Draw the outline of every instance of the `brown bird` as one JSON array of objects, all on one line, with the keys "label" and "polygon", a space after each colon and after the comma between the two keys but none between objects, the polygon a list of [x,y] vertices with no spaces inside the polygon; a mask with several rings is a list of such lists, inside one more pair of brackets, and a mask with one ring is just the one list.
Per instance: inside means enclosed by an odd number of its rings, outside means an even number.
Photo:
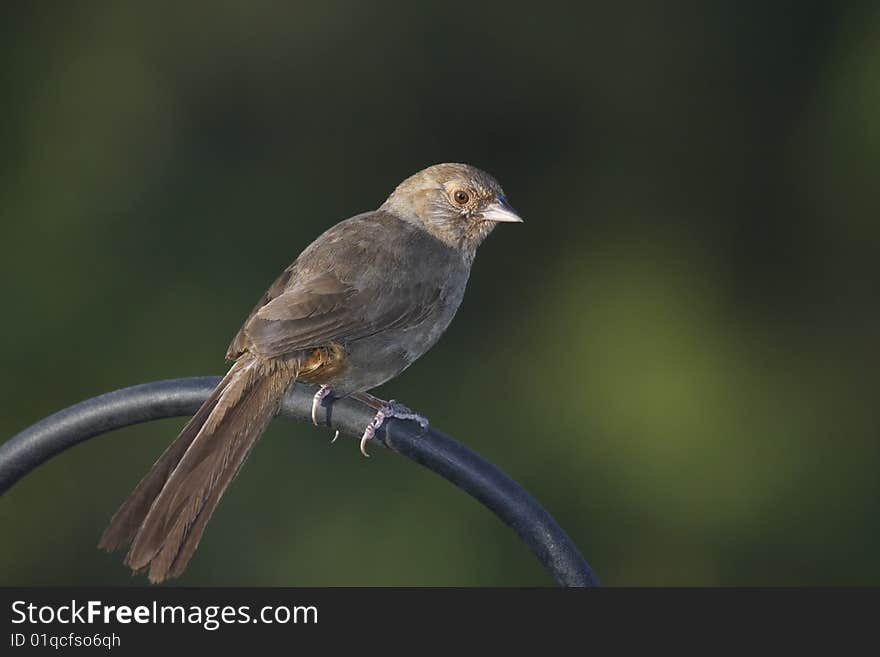
[{"label": "brown bird", "polygon": [[227,359],[235,361],[228,373],[114,515],[98,546],[109,551],[131,541],[125,561],[135,572],[148,569],[151,582],[181,575],[196,549],[209,518],[253,446],[275,414],[284,395],[297,380],[321,385],[314,399],[313,413],[322,402],[351,395],[371,405],[377,413],[362,435],[361,450],[386,418],[411,419],[426,427],[428,421],[398,403],[381,401],[365,392],[395,377],[434,345],[447,328],[461,302],[477,248],[498,222],[521,222],[491,175],[469,165],[449,163],[432,166],[404,180],[378,209],[343,220],[321,235],[277,278],[252,311],[228,348]]}]

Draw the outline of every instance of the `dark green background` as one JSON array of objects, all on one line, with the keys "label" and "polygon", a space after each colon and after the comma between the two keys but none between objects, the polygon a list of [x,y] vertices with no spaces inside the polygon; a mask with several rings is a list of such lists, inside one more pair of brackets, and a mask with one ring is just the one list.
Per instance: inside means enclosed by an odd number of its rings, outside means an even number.
[{"label": "dark green background", "polygon": [[[0,437],[5,438],[57,409],[108,390],[151,380],[223,372],[226,344],[267,284],[323,229],[349,215],[378,206],[402,178],[434,162],[465,160],[495,173],[527,223],[499,228],[482,247],[457,321],[434,350],[377,394],[402,400],[503,468],[545,503],[607,584],[880,584],[880,447],[878,427],[880,184],[880,14],[875,3],[743,2],[535,4],[367,3],[355,2],[64,3],[52,11],[7,3],[1,26],[0,293]],[[223,500],[182,583],[238,585],[544,585],[552,582],[513,533],[469,497],[432,474],[376,447],[366,461],[350,439],[330,447],[328,431],[279,421],[272,426]],[[0,584],[143,584],[95,544],[111,514],[183,423],[168,420],[98,438],[51,461],[0,498]]]}]

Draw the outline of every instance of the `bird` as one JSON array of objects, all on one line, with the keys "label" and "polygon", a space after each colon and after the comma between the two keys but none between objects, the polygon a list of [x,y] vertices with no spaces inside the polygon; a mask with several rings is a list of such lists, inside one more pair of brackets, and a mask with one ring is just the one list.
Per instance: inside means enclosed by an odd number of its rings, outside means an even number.
[{"label": "bird", "polygon": [[182,574],[198,546],[211,515],[257,441],[275,415],[285,394],[297,381],[318,385],[311,412],[316,425],[318,406],[349,396],[368,404],[375,413],[361,437],[361,453],[387,418],[411,419],[425,429],[429,421],[395,400],[382,401],[367,392],[397,376],[438,342],[461,304],[477,248],[499,223],[522,222],[496,179],[481,169],[462,163],[443,163],[427,167],[402,181],[378,209],[359,214],[335,224],[318,237],[281,273],[255,305],[228,348],[226,359],[233,362],[227,374],[114,514],[98,545],[109,552],[130,543],[124,562],[135,573],[147,571],[150,582],[157,583]]}]

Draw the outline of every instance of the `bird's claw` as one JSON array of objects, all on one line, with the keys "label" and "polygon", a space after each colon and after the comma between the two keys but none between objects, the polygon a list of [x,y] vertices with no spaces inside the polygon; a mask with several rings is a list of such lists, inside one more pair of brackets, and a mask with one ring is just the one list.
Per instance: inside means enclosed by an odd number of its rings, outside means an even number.
[{"label": "bird's claw", "polygon": [[[319,424],[317,420],[317,410],[322,404],[324,399],[331,395],[332,391],[330,387],[323,384],[316,393],[313,398],[311,413],[312,420],[314,425],[318,426]],[[331,444],[335,443],[340,434],[339,430],[336,430],[334,437],[331,441]]]},{"label": "bird's claw", "polygon": [[381,427],[385,420],[393,418],[418,422],[423,432],[427,429],[429,425],[427,418],[416,413],[407,407],[392,399],[382,405],[377,411],[374,417],[366,427],[360,442],[360,451],[365,457],[369,457],[366,447],[367,442],[373,438],[377,430]]},{"label": "bird's claw", "polygon": [[317,409],[321,406],[324,399],[332,394],[330,386],[322,385],[316,393],[313,398],[311,413],[312,420],[314,425],[318,426],[319,424],[317,420]]}]

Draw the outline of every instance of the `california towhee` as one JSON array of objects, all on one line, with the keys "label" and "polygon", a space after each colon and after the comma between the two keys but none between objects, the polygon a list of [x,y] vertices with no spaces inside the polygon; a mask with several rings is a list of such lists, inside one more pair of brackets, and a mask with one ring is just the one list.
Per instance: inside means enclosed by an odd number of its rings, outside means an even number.
[{"label": "california towhee", "polygon": [[395,377],[434,345],[447,328],[461,302],[477,248],[498,222],[521,222],[508,203],[498,182],[491,175],[469,165],[449,163],[432,166],[403,181],[379,209],[344,220],[323,233],[282,273],[256,305],[228,348],[227,359],[235,361],[228,373],[114,515],[98,546],[110,550],[132,541],[125,562],[135,571],[148,569],[152,583],[181,574],[196,549],[206,525],[219,500],[275,414],[284,395],[296,380],[319,384],[312,413],[323,400],[355,395],[378,411],[363,433],[361,451],[385,418],[413,419],[426,428],[428,421],[398,403],[380,401],[365,392]]}]

